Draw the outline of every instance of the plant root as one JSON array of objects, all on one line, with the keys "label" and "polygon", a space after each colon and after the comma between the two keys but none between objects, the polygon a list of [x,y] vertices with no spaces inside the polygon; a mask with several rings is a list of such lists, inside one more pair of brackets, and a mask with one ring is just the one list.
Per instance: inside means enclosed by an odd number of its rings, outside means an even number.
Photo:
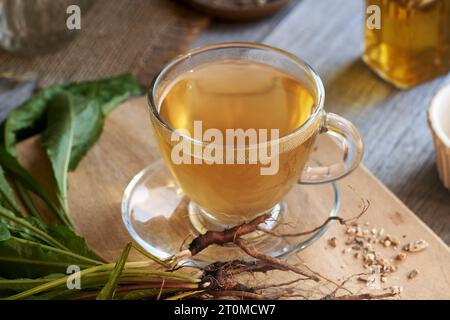
[{"label": "plant root", "polygon": [[374,294],[367,293],[352,295],[344,295],[336,297],[328,297],[328,296],[322,299],[323,300],[377,300],[391,298],[399,295],[397,294],[399,293],[394,293],[388,292],[390,293]]},{"label": "plant root", "polygon": [[257,230],[259,225],[263,223],[272,216],[266,214],[258,217],[251,221],[232,228],[221,231],[209,231],[204,234],[199,236],[192,241],[189,246],[189,250],[192,256],[194,256],[201,251],[213,244],[222,245],[235,242],[236,239]]},{"label": "plant root", "polygon": [[279,234],[275,232],[258,227],[258,230],[270,235],[277,237],[296,237],[309,235],[314,233],[320,230],[330,222],[333,221],[338,221],[342,225],[347,225],[352,222],[356,221],[362,217],[368,210],[370,206],[370,202],[366,199],[363,204],[363,208],[361,212],[357,216],[347,219],[337,216],[333,216],[328,218],[320,225],[310,230],[296,233],[287,233]]},{"label": "plant root", "polygon": [[289,264],[277,258],[273,257],[260,253],[246,245],[243,240],[237,239],[233,242],[237,245],[246,253],[250,256],[254,258],[265,262],[269,265],[273,267],[278,270],[285,271],[291,271],[295,273],[306,277],[314,281],[319,282],[320,278],[316,275],[310,272],[301,269],[295,266]]},{"label": "plant root", "polygon": [[[356,275],[350,277],[340,284],[331,281],[306,266],[302,269],[277,258],[260,253],[245,242],[242,237],[258,230],[277,237],[298,237],[315,233],[332,221],[336,221],[343,225],[347,225],[356,221],[368,211],[370,205],[370,201],[364,201],[361,212],[354,217],[347,219],[340,217],[329,217],[319,226],[310,230],[296,233],[280,234],[265,229],[259,226],[272,217],[268,214],[260,216],[247,223],[221,231],[209,231],[195,238],[189,245],[187,249],[182,251],[173,257],[171,261],[173,265],[182,260],[194,256],[212,245],[222,246],[229,243],[233,243],[249,256],[257,260],[253,261],[234,260],[226,262],[216,262],[204,267],[199,288],[203,290],[205,295],[215,298],[222,297],[258,300],[277,299],[283,297],[295,297],[297,293],[268,296],[262,293],[265,289],[287,286],[297,282],[310,280],[318,282],[324,279],[336,286],[335,290],[320,299],[325,300],[362,300],[385,299],[399,295],[395,293],[374,294],[368,293],[354,294],[343,286]],[[235,276],[244,273],[255,273],[260,272],[265,273],[272,270],[289,271],[301,275],[302,277],[288,282],[277,284],[249,287],[237,281]],[[344,295],[337,296],[339,289],[348,292]],[[305,299],[305,295],[298,295]]]}]

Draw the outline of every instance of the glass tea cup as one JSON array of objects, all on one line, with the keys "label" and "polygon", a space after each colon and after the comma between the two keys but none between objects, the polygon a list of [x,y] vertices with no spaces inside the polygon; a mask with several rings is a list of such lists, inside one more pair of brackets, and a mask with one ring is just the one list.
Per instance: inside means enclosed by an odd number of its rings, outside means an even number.
[{"label": "glass tea cup", "polygon": [[[224,43],[216,44],[193,50],[176,58],[162,69],[152,82],[148,98],[152,125],[154,133],[164,159],[175,180],[190,200],[188,212],[190,221],[196,230],[202,233],[206,230],[219,230],[244,223],[264,214],[272,215],[274,221],[284,211],[283,198],[296,183],[313,184],[332,182],[345,176],[354,170],[360,163],[363,151],[363,145],[361,137],[354,125],[347,120],[335,114],[324,112],[324,89],[320,78],[310,66],[292,54],[267,45],[248,43]],[[244,147],[244,161],[240,163],[211,162],[205,152],[214,142],[197,139],[192,133],[173,127],[161,113],[162,102],[179,79],[206,65],[223,61],[242,62],[241,68],[246,68],[250,63],[268,66],[295,80],[312,95],[314,103],[310,115],[303,123],[286,133],[275,138],[239,146],[225,143],[214,145],[224,154],[237,154]],[[318,135],[329,135],[341,142],[342,160],[330,165],[318,165],[312,166],[307,163]],[[272,174],[262,174],[264,163],[245,163],[251,151],[264,149],[270,149],[270,159],[277,161],[278,170]],[[173,150],[181,144],[193,153],[187,154],[190,161],[181,164],[173,159]],[[239,128],[239,124],[231,125],[235,129]],[[203,121],[201,113],[197,120]],[[217,113],[217,117],[222,117],[222,113]],[[195,154],[192,150],[200,151]]]}]

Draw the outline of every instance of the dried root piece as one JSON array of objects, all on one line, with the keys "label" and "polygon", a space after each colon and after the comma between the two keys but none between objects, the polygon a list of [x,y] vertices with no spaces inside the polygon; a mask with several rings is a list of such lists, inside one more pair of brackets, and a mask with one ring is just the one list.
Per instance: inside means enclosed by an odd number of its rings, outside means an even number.
[{"label": "dried root piece", "polygon": [[331,237],[333,238],[328,239],[328,243],[331,247],[336,248],[337,244],[337,240],[336,237]]},{"label": "dried root piece", "polygon": [[327,300],[377,300],[391,298],[396,296],[400,293],[387,292],[389,293],[375,294],[366,293],[354,295],[344,295],[336,297],[329,299],[324,299]]},{"label": "dried root piece", "polygon": [[410,280],[411,280],[417,277],[419,274],[418,270],[414,269],[412,270],[407,274],[407,278]]},{"label": "dried root piece", "polygon": [[248,288],[238,283],[234,278],[237,275],[246,272],[266,272],[274,269],[274,267],[263,262],[257,261],[250,262],[238,260],[234,260],[229,262],[216,262],[211,264],[204,268],[204,272],[201,283],[202,283],[201,287],[209,291],[224,290],[233,291],[240,290],[252,292],[256,289]]},{"label": "dried root piece", "polygon": [[418,252],[422,251],[428,247],[430,245],[424,240],[416,240],[418,241],[411,242],[407,244],[403,247],[403,250],[407,252]]},{"label": "dried root piece", "polygon": [[243,224],[223,231],[209,231],[204,234],[199,236],[192,241],[189,246],[189,250],[192,256],[196,255],[196,254],[210,246],[214,244],[218,245],[222,245],[235,242],[236,239],[257,230],[259,225],[263,223],[271,217],[269,213],[258,217],[248,223]]},{"label": "dried root piece", "polygon": [[407,254],[405,253],[400,252],[402,253],[398,253],[395,258],[395,260],[399,261],[403,261],[406,260],[407,256]]},{"label": "dried root piece", "polygon": [[384,247],[390,247],[392,243],[390,240],[386,239],[383,243]]},{"label": "dried root piece", "polygon": [[400,241],[395,235],[387,234],[385,240],[385,241],[389,241],[393,246],[398,246],[400,245]]},{"label": "dried root piece", "polygon": [[284,290],[282,294],[269,296],[262,294],[263,290],[279,287],[287,286],[303,280],[310,280],[310,277],[303,277],[287,282],[275,284],[271,284],[254,287],[249,287],[238,282],[235,276],[244,272],[265,272],[276,269],[278,268],[263,261],[255,261],[251,262],[238,260],[234,260],[229,262],[216,262],[209,265],[204,269],[204,273],[201,279],[200,287],[204,290],[207,295],[214,297],[230,297],[255,300],[274,299],[280,298],[285,294]]},{"label": "dried root piece", "polygon": [[251,221],[232,228],[226,229],[222,231],[209,231],[196,237],[189,245],[188,249],[182,251],[170,258],[170,264],[175,268],[179,261],[192,257],[212,245],[224,245],[228,243],[233,243],[237,238],[258,230],[258,226],[271,217],[268,213],[258,217]]},{"label": "dried root piece", "polygon": [[392,294],[397,295],[401,294],[403,291],[403,287],[399,286],[393,286],[389,288]]}]

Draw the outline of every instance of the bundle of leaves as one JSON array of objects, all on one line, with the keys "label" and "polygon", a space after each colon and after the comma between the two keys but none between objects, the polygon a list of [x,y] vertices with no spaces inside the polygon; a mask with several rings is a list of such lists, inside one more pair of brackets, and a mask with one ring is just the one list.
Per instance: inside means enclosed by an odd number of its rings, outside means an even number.
[{"label": "bundle of leaves", "polygon": [[[54,298],[65,298],[84,293],[94,287],[98,292],[113,275],[115,263],[109,264],[104,261],[86,244],[85,240],[74,232],[70,217],[67,199],[68,185],[68,172],[76,169],[81,159],[100,137],[106,116],[117,106],[131,96],[140,95],[140,87],[130,74],[124,74],[112,78],[76,83],[70,83],[52,86],[39,92],[13,111],[2,125],[0,153],[0,297],[49,299]],[[40,135],[42,143],[52,167],[55,190],[53,196],[20,164],[16,156],[16,143],[34,135]],[[68,278],[67,269],[72,265],[80,267],[83,279],[83,290],[70,290],[66,284]],[[44,224],[43,213],[39,211],[31,194],[41,199],[53,215],[53,223]],[[130,283],[144,275],[147,283],[149,278],[147,273],[141,273],[136,270],[124,271],[121,281]],[[106,288],[99,297],[110,298],[112,289]],[[129,264],[126,268],[147,265],[149,261],[142,263]],[[162,276],[157,274],[158,285]],[[124,256],[130,250],[129,246],[124,252]],[[112,285],[118,279],[112,278]]]}]

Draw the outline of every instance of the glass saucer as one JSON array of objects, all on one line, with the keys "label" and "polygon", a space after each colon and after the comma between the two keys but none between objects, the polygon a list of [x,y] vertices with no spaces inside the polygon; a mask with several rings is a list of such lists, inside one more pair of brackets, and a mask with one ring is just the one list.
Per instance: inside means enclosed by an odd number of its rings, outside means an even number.
[{"label": "glass saucer", "polygon": [[[121,215],[126,228],[134,241],[147,251],[162,259],[166,259],[187,248],[190,242],[204,230],[199,230],[198,223],[200,219],[195,216],[195,204],[191,203],[172,177],[162,159],[149,165],[135,176],[125,190],[121,206]],[[259,226],[279,235],[292,235],[287,237],[274,236],[260,231],[247,235],[246,240],[250,246],[259,252],[277,257],[284,257],[304,249],[310,245],[323,235],[329,227],[330,222],[314,233],[303,236],[291,236],[297,233],[314,229],[322,224],[329,216],[336,216],[340,205],[340,195],[336,183],[326,183],[328,184],[310,185],[296,184],[286,196],[278,207],[273,210],[275,216]],[[189,265],[203,265],[218,261],[229,261],[235,259],[251,259],[243,251],[233,244],[222,246],[213,245],[183,263]]]}]

